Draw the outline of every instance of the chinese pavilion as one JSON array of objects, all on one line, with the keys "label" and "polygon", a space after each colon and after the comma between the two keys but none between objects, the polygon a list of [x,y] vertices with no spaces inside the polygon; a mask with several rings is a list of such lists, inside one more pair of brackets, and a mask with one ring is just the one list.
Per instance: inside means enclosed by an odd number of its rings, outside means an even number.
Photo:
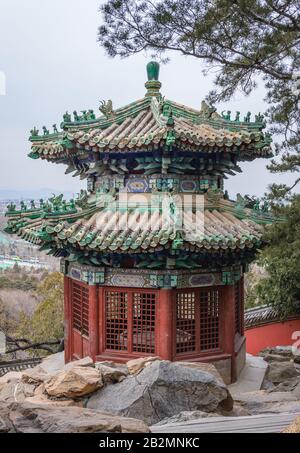
[{"label": "chinese pavilion", "polygon": [[52,134],[44,125],[42,135],[35,127],[31,132],[32,147],[29,157],[67,165],[66,172],[87,180],[87,190],[82,190],[77,199],[67,201],[61,196],[21,206],[20,210],[13,205],[8,206],[8,223],[6,231],[15,234],[60,258],[65,285],[65,361],[89,355],[95,360],[113,360],[121,362],[141,356],[154,355],[173,361],[213,362],[228,383],[235,381],[245,361],[245,344],[243,320],[243,274],[262,242],[263,225],[272,221],[267,206],[238,194],[236,201],[232,201],[224,189],[224,179],[241,171],[238,162],[271,156],[270,136],[263,133],[264,121],[260,113],[252,123],[250,111],[242,119],[239,111],[232,119],[230,111],[220,114],[203,101],[199,111],[166,99],[160,94],[159,65],[151,61],[147,66],[146,94],[143,98],[116,110],[111,101],[101,101],[99,118],[92,110],[64,114],[60,132],[54,124]]}]

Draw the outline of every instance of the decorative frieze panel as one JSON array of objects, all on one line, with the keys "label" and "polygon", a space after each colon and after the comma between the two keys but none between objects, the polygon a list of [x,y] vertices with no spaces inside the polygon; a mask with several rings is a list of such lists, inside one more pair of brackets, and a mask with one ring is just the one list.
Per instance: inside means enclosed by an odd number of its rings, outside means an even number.
[{"label": "decorative frieze panel", "polygon": [[[105,283],[105,275],[104,268],[99,268],[87,266],[83,266],[70,264],[69,268],[67,270],[67,275],[74,280],[80,281],[86,283],[90,285],[95,285],[99,284],[101,285]],[[64,266],[65,270],[66,268],[65,264]]]},{"label": "decorative frieze panel", "polygon": [[98,285],[111,287],[146,288],[187,288],[204,287],[226,285],[231,285],[239,281],[242,275],[242,271],[240,267],[233,268],[222,272],[211,272],[195,270],[166,270],[140,269],[110,268],[87,266],[76,264],[71,264],[67,267],[67,261],[62,260],[61,265],[61,271],[74,280],[80,281],[92,285]]}]

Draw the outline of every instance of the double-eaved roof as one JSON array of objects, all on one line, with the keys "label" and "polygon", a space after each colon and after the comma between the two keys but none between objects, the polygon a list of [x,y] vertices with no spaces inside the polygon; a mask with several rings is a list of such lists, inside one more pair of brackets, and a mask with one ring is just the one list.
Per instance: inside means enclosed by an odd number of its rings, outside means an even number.
[{"label": "double-eaved roof", "polygon": [[185,252],[220,252],[250,250],[260,246],[263,229],[262,224],[272,220],[269,213],[257,212],[246,208],[240,211],[237,204],[221,197],[211,203],[208,192],[204,197],[204,204],[201,212],[195,213],[192,209],[183,212],[179,223],[174,209],[166,209],[160,205],[151,209],[144,209],[141,205],[138,198],[135,206],[131,204],[130,208],[126,209],[111,200],[106,206],[95,203],[87,203],[83,208],[65,205],[63,209],[47,209],[37,208],[33,210],[8,212],[9,219],[7,232],[17,234],[22,238],[46,249],[57,250],[82,251],[87,252],[129,254],[175,250]]},{"label": "double-eaved roof", "polygon": [[[245,251],[255,251],[262,241],[262,224],[271,222],[272,218],[265,205],[261,207],[259,201],[249,210],[246,200],[239,196],[237,202],[230,201],[227,194],[222,192],[225,173],[233,174],[241,170],[237,164],[237,160],[252,160],[257,157],[267,157],[271,155],[271,136],[263,133],[264,123],[262,115],[256,115],[253,123],[249,111],[243,118],[238,111],[233,117],[230,111],[219,113],[203,101],[199,111],[166,99],[160,93],[161,84],[158,80],[159,64],[152,62],[147,65],[148,74],[147,91],[145,97],[122,108],[114,109],[112,101],[101,102],[100,110],[102,114],[98,119],[93,110],[82,111],[80,116],[75,110],[73,116],[66,112],[59,132],[55,124],[53,134],[44,125],[42,136],[35,127],[30,138],[32,145],[30,156],[68,165],[66,173],[74,171],[81,177],[88,177],[88,191],[79,200],[67,202],[60,196],[36,206],[34,202],[17,210],[14,205],[9,206],[7,232],[16,234],[55,255],[76,259],[80,256],[84,263],[99,264],[104,255],[134,255],[160,252],[165,256],[179,256],[177,266],[190,266],[182,261],[184,256],[197,255],[196,267],[201,254],[225,253],[241,254]],[[192,202],[188,210],[178,217],[178,206],[186,193],[204,196],[203,208],[199,215]],[[166,195],[169,200],[169,208],[159,204],[143,205],[143,201],[153,195],[158,198]],[[129,193],[130,203],[124,207],[120,201],[120,193]]]},{"label": "double-eaved roof", "polygon": [[50,161],[63,161],[68,162],[74,158],[82,158],[87,152],[120,154],[146,152],[158,149],[198,152],[210,154],[224,152],[236,154],[238,160],[251,160],[257,157],[268,157],[272,154],[270,146],[271,140],[270,136],[262,132],[265,125],[262,115],[258,114],[252,123],[250,111],[243,118],[238,111],[233,117],[229,111],[218,114],[214,108],[210,107],[203,101],[199,111],[163,98],[158,89],[147,93],[145,97],[121,108],[114,110],[112,101],[102,102],[100,109],[103,114],[97,119],[93,110],[83,111],[81,116],[75,111],[72,117],[67,111],[61,124],[62,130],[59,132],[54,124],[54,133],[50,133],[47,128],[43,126],[43,135],[39,135],[39,131],[35,127],[30,138],[33,146],[29,157],[46,159]]}]

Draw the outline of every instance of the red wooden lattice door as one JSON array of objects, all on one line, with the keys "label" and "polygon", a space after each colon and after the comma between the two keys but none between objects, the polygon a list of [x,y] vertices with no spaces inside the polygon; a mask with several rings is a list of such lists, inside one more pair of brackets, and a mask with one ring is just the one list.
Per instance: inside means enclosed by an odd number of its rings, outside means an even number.
[{"label": "red wooden lattice door", "polygon": [[193,354],[217,352],[221,350],[220,325],[220,297],[221,291],[218,289],[210,289],[206,288],[204,289],[182,290],[177,292],[176,301],[176,336],[175,340],[176,346],[176,354]]},{"label": "red wooden lattice door", "polygon": [[81,358],[88,355],[89,349],[89,288],[86,284],[72,280],[71,281],[71,301],[72,323],[72,351],[74,358]]},{"label": "red wooden lattice door", "polygon": [[105,351],[118,352],[152,354],[155,352],[155,317],[157,298],[157,292],[133,290],[104,290],[104,309],[105,329],[104,334],[105,338],[104,347]]}]

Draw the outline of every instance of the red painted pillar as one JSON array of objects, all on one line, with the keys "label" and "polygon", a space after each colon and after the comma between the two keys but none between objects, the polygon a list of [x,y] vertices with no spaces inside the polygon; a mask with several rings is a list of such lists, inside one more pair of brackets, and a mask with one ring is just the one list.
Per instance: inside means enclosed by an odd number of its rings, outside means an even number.
[{"label": "red painted pillar", "polygon": [[173,314],[175,307],[173,300],[173,296],[174,292],[170,289],[161,289],[159,293],[159,298],[158,309],[156,313],[157,324],[156,333],[156,353],[161,359],[168,360],[173,360],[173,336],[174,332],[173,325]]},{"label": "red painted pillar", "polygon": [[68,276],[64,276],[64,349],[65,363],[71,362],[72,358],[72,318],[71,295],[71,280]]},{"label": "red painted pillar", "polygon": [[103,353],[105,349],[105,297],[104,288],[102,287],[98,287],[98,327],[99,331],[98,340],[98,346],[99,354]]},{"label": "red painted pillar", "polygon": [[236,370],[235,349],[234,345],[235,335],[235,290],[234,285],[229,285],[222,288],[223,294],[223,308],[222,312],[223,324],[222,334],[223,332],[222,344],[224,352],[231,355],[231,380],[232,382],[236,381],[237,376]]},{"label": "red painted pillar", "polygon": [[96,356],[98,353],[99,329],[99,315],[98,292],[98,287],[95,285],[91,285],[89,288],[89,340],[90,354],[91,358],[95,361]]}]

